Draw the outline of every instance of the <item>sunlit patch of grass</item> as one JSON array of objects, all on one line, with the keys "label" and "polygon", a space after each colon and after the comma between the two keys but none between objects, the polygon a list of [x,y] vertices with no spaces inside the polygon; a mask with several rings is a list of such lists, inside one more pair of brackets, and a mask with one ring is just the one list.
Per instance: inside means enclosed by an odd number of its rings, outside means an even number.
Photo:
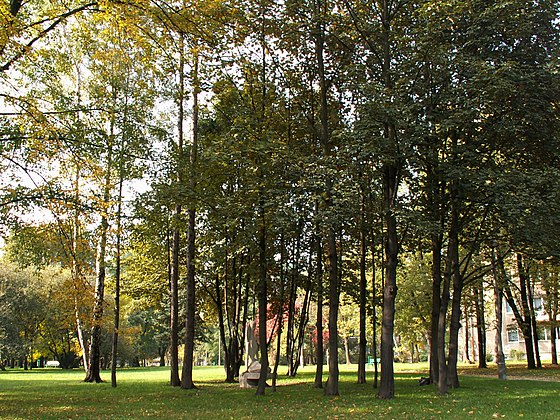
[{"label": "sunlit patch of grass", "polygon": [[427,365],[396,364],[395,399],[386,401],[377,399],[372,384],[372,368],[368,369],[368,385],[357,384],[356,366],[341,366],[340,381],[340,397],[325,397],[322,390],[313,388],[314,366],[302,368],[295,379],[284,376],[285,368],[281,368],[276,393],[267,388],[265,396],[256,397],[254,390],[240,389],[237,384],[225,384],[223,368],[216,367],[195,368],[194,375],[198,389],[188,391],[168,386],[169,372],[167,368],[128,369],[118,370],[118,388],[111,388],[109,373],[101,375],[108,382],[101,384],[82,383],[84,372],[38,369],[28,372],[14,370],[0,373],[0,417],[13,419],[44,418],[144,418],[175,419],[179,418],[214,419],[232,418],[239,419],[276,418],[297,419],[322,418],[386,418],[413,419],[447,418],[452,419],[479,418],[507,418],[518,417],[556,419],[560,410],[560,382],[525,380],[499,381],[494,377],[484,377],[469,375],[461,377],[461,387],[444,396],[438,396],[433,386],[418,386],[418,378],[427,375]]}]

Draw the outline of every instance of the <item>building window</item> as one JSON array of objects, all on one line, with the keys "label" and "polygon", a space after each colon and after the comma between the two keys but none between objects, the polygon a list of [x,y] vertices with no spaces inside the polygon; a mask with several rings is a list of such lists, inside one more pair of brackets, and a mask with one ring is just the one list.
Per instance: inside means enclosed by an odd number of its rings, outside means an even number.
[{"label": "building window", "polygon": [[519,334],[517,326],[513,325],[511,325],[507,327],[508,342],[518,342],[519,340]]},{"label": "building window", "polygon": [[533,299],[533,308],[536,313],[543,312],[544,312],[543,301],[544,300],[540,297],[538,297]]}]

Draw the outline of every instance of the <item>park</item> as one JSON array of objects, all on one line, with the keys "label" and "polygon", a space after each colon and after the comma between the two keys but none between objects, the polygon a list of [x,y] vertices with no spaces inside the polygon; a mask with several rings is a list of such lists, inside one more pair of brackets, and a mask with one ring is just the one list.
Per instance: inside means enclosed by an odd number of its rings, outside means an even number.
[{"label": "park", "polygon": [[252,391],[223,383],[223,367],[195,367],[194,375],[198,388],[194,390],[181,390],[168,385],[168,369],[156,368],[127,369],[120,372],[119,388],[113,389],[108,382],[91,386],[82,382],[82,374],[75,371],[67,372],[49,369],[0,373],[1,418],[150,418],[167,419],[186,418],[209,419],[232,418],[254,419],[271,418],[303,419],[316,418],[361,418],[437,419],[498,418],[557,419],[560,408],[560,371],[556,368],[527,375],[527,370],[521,366],[511,367],[511,379],[504,383],[488,372],[482,374],[472,367],[464,366],[465,378],[461,387],[448,396],[437,396],[431,386],[418,387],[418,378],[427,372],[427,364],[400,364],[397,368],[396,399],[391,401],[378,400],[370,384],[356,384],[355,367],[349,368],[341,367],[341,396],[333,399],[323,396],[321,391],[313,388],[313,371],[307,367],[295,378],[281,377],[277,391],[257,398]]},{"label": "park", "polygon": [[249,418],[275,417],[506,418],[553,418],[558,411],[558,350],[560,334],[560,2],[551,0],[415,0],[36,0],[2,0],[0,8],[0,417]]}]

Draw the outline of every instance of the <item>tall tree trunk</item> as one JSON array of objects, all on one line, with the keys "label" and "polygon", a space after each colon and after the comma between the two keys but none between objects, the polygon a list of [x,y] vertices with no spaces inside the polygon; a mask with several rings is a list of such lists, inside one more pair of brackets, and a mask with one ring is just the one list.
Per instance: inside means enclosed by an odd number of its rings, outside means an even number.
[{"label": "tall tree trunk", "polygon": [[322,260],[323,256],[322,239],[320,235],[317,235],[317,271],[316,275],[317,289],[317,305],[316,328],[317,339],[316,344],[316,368],[314,384],[314,388],[323,388],[322,382],[324,358],[323,327],[323,262]]},{"label": "tall tree trunk", "polygon": [[377,390],[378,384],[378,378],[379,374],[378,370],[377,353],[377,290],[376,277],[375,248],[375,238],[372,227],[371,232],[371,243],[372,265],[372,315],[373,313],[372,322],[372,329],[373,333],[372,342],[373,352],[372,352],[374,364],[374,375],[373,388]]},{"label": "tall tree trunk", "polygon": [[448,375],[446,356],[446,333],[447,315],[450,298],[450,292],[453,273],[453,266],[458,260],[457,251],[458,253],[457,235],[451,234],[457,230],[453,225],[457,222],[456,217],[452,217],[450,232],[447,250],[446,265],[445,272],[443,278],[443,286],[441,290],[441,295],[438,322],[438,331],[437,335],[438,339],[437,345],[438,363],[438,378],[437,382],[438,392],[441,396],[448,392],[448,384],[447,373]]},{"label": "tall tree trunk", "polygon": [[[459,388],[459,382],[457,368],[458,359],[459,341],[458,337],[459,333],[461,316],[461,304],[462,282],[458,276],[458,270],[453,276],[453,293],[451,309],[450,329],[449,336],[448,363],[448,383],[451,388]],[[458,266],[458,262],[454,265]]]},{"label": "tall tree trunk", "polygon": [[[399,178],[399,156],[395,125],[388,117],[384,129],[384,137],[391,155],[385,157],[386,161],[383,165],[383,207],[386,230],[385,257],[386,264],[385,268],[386,276],[383,294],[382,329],[381,340],[381,377],[380,386],[377,396],[382,399],[389,399],[394,397],[394,349],[393,344],[395,305],[397,290],[396,271],[398,260],[398,242],[397,221],[395,211]],[[381,23],[382,27],[381,40],[383,54],[382,71],[384,89],[391,90],[393,86],[391,71],[391,23],[390,0],[383,0],[381,6]]]},{"label": "tall tree trunk", "polygon": [[[301,234],[302,236],[301,221],[298,225],[295,249],[293,256],[293,267],[291,279],[291,284],[289,305],[288,332],[286,339],[287,343],[287,350],[288,376],[295,377],[299,364],[298,350],[299,338],[305,323],[306,309],[306,305],[304,304],[300,313],[300,320],[296,329],[296,312],[297,290],[300,283],[300,278],[301,270],[300,266],[301,250]],[[306,303],[309,291],[309,287],[306,292]]]},{"label": "tall tree trunk", "polygon": [[219,280],[219,276],[217,273],[215,277],[215,282],[214,286],[216,295],[216,304],[218,315],[219,329],[220,339],[224,353],[224,366],[226,374],[225,382],[232,383],[236,380],[234,378],[235,374],[233,359],[231,354],[230,349],[226,340],[225,329],[225,322],[223,310],[223,306],[221,294],[221,286]]},{"label": "tall tree trunk", "polygon": [[[338,261],[336,241],[335,221],[331,217],[328,222],[327,241],[328,276],[329,282],[328,292],[329,302],[329,322],[328,326],[329,334],[328,348],[329,354],[328,362],[329,368],[328,380],[324,389],[324,394],[330,396],[339,395],[338,342],[338,334],[337,330],[339,302],[338,279]],[[325,6],[324,2],[318,0],[314,5],[314,15],[316,20],[315,35],[315,50],[320,90],[320,140],[323,157],[331,155],[328,102],[328,83],[325,72],[324,55],[325,44],[323,15]],[[332,208],[332,197],[333,181],[328,174],[325,187],[324,205],[328,208]]]},{"label": "tall tree trunk", "polygon": [[111,382],[113,388],[117,386],[116,370],[117,366],[117,359],[118,339],[120,315],[120,291],[121,269],[121,235],[122,207],[122,191],[124,174],[123,171],[123,164],[122,147],[119,159],[119,175],[118,194],[117,215],[116,230],[117,228],[116,255],[115,283],[114,322],[114,327],[112,341],[111,364]]},{"label": "tall tree trunk", "polygon": [[294,336],[296,315],[295,306],[297,295],[297,281],[296,279],[299,268],[297,266],[297,258],[294,257],[292,272],[290,278],[290,292],[288,304],[288,313],[286,343],[286,355],[288,371],[287,372],[287,376],[293,377],[294,375],[293,368],[294,364],[294,356],[295,340]]},{"label": "tall tree trunk", "polygon": [[484,295],[483,290],[477,287],[475,290],[475,306],[477,318],[477,329],[478,345],[479,361],[478,368],[487,368],[486,353],[486,329],[484,303]]},{"label": "tall tree trunk", "polygon": [[555,316],[550,318],[551,342],[551,364],[554,365],[558,365],[557,346],[556,348],[557,332],[558,324],[556,321],[555,313],[554,315]]},{"label": "tall tree trunk", "polygon": [[507,380],[506,365],[503,350],[502,334],[503,328],[503,301],[502,280],[496,266],[496,261],[495,248],[493,245],[492,250],[492,265],[493,283],[495,307],[496,328],[494,354],[495,352],[495,360],[497,365],[498,379],[503,380]]},{"label": "tall tree trunk", "polygon": [[311,300],[312,274],[311,259],[312,255],[310,253],[310,257],[306,287],[306,291],[301,309],[300,319],[295,339],[296,346],[294,353],[294,364],[291,369],[292,376],[296,376],[299,366],[302,366],[302,355],[305,337],[305,332],[309,319],[309,309]]},{"label": "tall tree trunk", "polygon": [[84,335],[81,319],[79,298],[84,293],[83,288],[83,280],[81,271],[78,260],[78,255],[80,251],[79,240],[79,226],[80,226],[78,205],[79,201],[79,193],[80,189],[79,185],[80,175],[80,170],[77,164],[74,185],[74,207],[75,205],[72,238],[72,281],[74,296],[74,312],[79,345],[82,350],[82,361],[86,375],[88,371],[89,356],[88,358],[88,347]]},{"label": "tall tree trunk", "polygon": [[447,378],[448,386],[456,389],[459,385],[457,370],[458,352],[458,334],[460,326],[461,312],[461,297],[463,285],[460,271],[459,248],[459,216],[457,198],[457,186],[452,184],[451,201],[451,222],[449,236],[448,264],[450,264],[452,284],[453,284],[453,293],[451,303],[451,313],[449,339],[447,370]]},{"label": "tall tree trunk", "polygon": [[439,322],[441,303],[441,292],[442,276],[441,271],[442,257],[441,253],[443,240],[441,234],[432,234],[432,305],[430,335],[430,383],[437,383],[439,376],[439,369],[438,346],[439,339],[438,334],[439,330],[438,326]]},{"label": "tall tree trunk", "polygon": [[[195,389],[196,387],[193,382],[193,364],[195,333],[195,293],[196,289],[195,280],[195,239],[196,233],[195,229],[196,217],[195,202],[191,198],[188,211],[187,244],[187,262],[186,298],[185,338],[184,347],[184,353],[181,386],[184,389]],[[192,114],[193,132],[192,143],[190,147],[189,167],[189,186],[191,191],[195,191],[197,173],[196,169],[198,145],[198,118],[199,114],[198,97],[200,89],[199,82],[199,57],[195,46],[193,53],[193,67],[192,74],[193,96],[193,116]]]},{"label": "tall tree trunk", "polygon": [[[470,334],[469,327],[470,329],[469,318],[468,309],[465,305],[464,312],[465,316],[464,318],[465,322],[464,326],[465,334],[465,350],[464,359],[470,363],[471,363],[470,356],[470,349],[469,351],[470,344],[469,342],[470,338]],[[473,361],[474,359],[474,346],[473,348]]]},{"label": "tall tree trunk", "polygon": [[266,230],[264,210],[264,202],[261,198],[260,209],[261,215],[260,215],[259,240],[259,290],[258,294],[259,332],[260,363],[261,367],[259,379],[257,388],[256,395],[264,395],[265,391],[266,383],[268,372],[268,362],[267,339],[266,335],[267,331],[267,269],[266,246]]},{"label": "tall tree trunk", "polygon": [[527,295],[528,299],[529,306],[529,310],[531,325],[533,337],[533,341],[535,353],[535,359],[537,368],[542,368],[542,364],[540,356],[539,341],[537,324],[536,319],[536,313],[534,307],[534,302],[532,289],[531,282],[531,278],[527,268],[525,268],[526,278]]},{"label": "tall tree trunk", "polygon": [[[109,144],[103,196],[103,208],[101,212],[101,221],[99,229],[99,237],[96,255],[96,273],[95,296],[92,321],[93,323],[91,334],[88,369],[84,382],[102,382],[100,375],[100,366],[101,356],[100,352],[101,338],[101,326],[104,308],[104,295],[106,268],[105,260],[108,229],[109,227],[108,212],[111,195],[112,145]],[[111,128],[110,142],[112,142],[112,135],[113,129]]]},{"label": "tall tree trunk", "polygon": [[536,368],[533,350],[531,328],[530,321],[524,318],[524,316],[519,309],[517,305],[508,281],[508,276],[503,261],[503,257],[497,259],[497,264],[500,274],[504,280],[503,281],[503,290],[505,294],[506,300],[512,310],[517,323],[523,334],[527,358],[527,365],[528,369],[534,369]]},{"label": "tall tree trunk", "polygon": [[280,269],[279,286],[278,311],[277,315],[278,323],[276,350],[272,379],[272,392],[276,391],[278,368],[280,359],[281,345],[281,337],[283,324],[284,304],[284,293],[285,271],[284,272],[285,264],[285,240],[284,231],[282,230],[280,241]]},{"label": "tall tree trunk", "polygon": [[328,237],[329,284],[328,294],[329,298],[329,322],[328,326],[329,336],[328,342],[329,356],[328,360],[329,372],[328,379],[325,388],[325,395],[332,396],[339,395],[338,382],[339,377],[338,358],[338,333],[337,329],[338,321],[339,293],[338,295],[338,262],[336,246],[336,236],[333,228],[329,228]]},{"label": "tall tree trunk", "polygon": [[365,221],[365,198],[362,199],[362,224],[360,234],[360,299],[359,303],[360,309],[359,334],[359,348],[358,371],[358,383],[362,384],[366,384],[366,349],[367,345],[366,332],[366,300],[367,288],[366,269],[367,243]]},{"label": "tall tree trunk", "polygon": [[[172,240],[171,276],[170,325],[170,384],[173,386],[180,386],[178,349],[179,341],[179,312],[178,308],[179,304],[178,292],[179,286],[179,264],[180,242],[180,223],[182,216],[182,208],[181,203],[177,203],[175,207]],[[178,128],[176,181],[179,185],[183,181],[182,172],[183,149],[184,133],[184,116],[185,82],[184,72],[185,70],[184,33],[179,32],[179,70],[178,103]]]},{"label": "tall tree trunk", "polygon": [[521,302],[523,314],[523,324],[522,329],[525,342],[528,367],[529,368],[533,369],[537,367],[535,359],[535,350],[533,346],[533,330],[531,320],[531,314],[528,289],[528,280],[526,271],[523,260],[523,256],[519,252],[516,256],[519,280],[520,282],[520,288]]},{"label": "tall tree trunk", "polygon": [[381,340],[381,379],[378,397],[384,399],[394,398],[394,351],[393,344],[395,303],[397,291],[396,273],[396,269],[398,261],[398,244],[397,223],[394,211],[394,201],[396,196],[397,182],[397,168],[393,166],[386,166],[384,172],[384,198],[386,233],[385,255],[386,263],[385,272],[386,270],[385,285],[383,292],[382,331]]},{"label": "tall tree trunk", "polygon": [[426,191],[428,209],[432,221],[434,225],[434,230],[430,233],[431,245],[432,265],[431,269],[432,285],[431,320],[429,342],[430,352],[429,356],[430,370],[430,383],[437,383],[439,375],[438,342],[438,330],[441,302],[442,270],[442,259],[443,239],[444,221],[445,213],[443,208],[444,184],[439,178],[437,171],[437,163],[439,159],[437,152],[432,149],[432,162],[427,165],[426,176],[427,193]]}]

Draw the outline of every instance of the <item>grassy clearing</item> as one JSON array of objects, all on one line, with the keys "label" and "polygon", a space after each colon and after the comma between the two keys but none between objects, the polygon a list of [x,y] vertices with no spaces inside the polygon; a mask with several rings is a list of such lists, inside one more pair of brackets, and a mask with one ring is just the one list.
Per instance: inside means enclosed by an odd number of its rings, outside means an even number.
[{"label": "grassy clearing", "polygon": [[[493,376],[478,376],[496,372],[492,369],[480,372],[472,367],[465,366],[460,389],[454,390],[447,396],[437,396],[433,386],[417,386],[418,377],[427,373],[425,365],[397,365],[396,399],[389,401],[377,400],[371,384],[363,385],[356,384],[355,366],[341,366],[340,397],[330,398],[324,397],[321,390],[313,389],[314,367],[307,367],[294,379],[279,377],[279,389],[274,394],[268,389],[265,397],[256,397],[253,390],[240,389],[236,384],[223,384],[223,369],[215,367],[195,368],[195,377],[199,390],[187,391],[167,386],[169,370],[160,368],[120,370],[118,374],[119,386],[115,389],[108,384],[82,384],[83,372],[40,369],[26,372],[19,370],[0,372],[0,417],[12,419],[109,418],[207,419],[320,418],[371,418],[422,419],[508,418],[519,417],[546,419],[557,419],[560,415],[560,370],[549,368],[530,373],[521,367],[510,368],[510,378],[531,377],[526,379],[499,381]],[[110,382],[109,373],[102,377]]]}]

